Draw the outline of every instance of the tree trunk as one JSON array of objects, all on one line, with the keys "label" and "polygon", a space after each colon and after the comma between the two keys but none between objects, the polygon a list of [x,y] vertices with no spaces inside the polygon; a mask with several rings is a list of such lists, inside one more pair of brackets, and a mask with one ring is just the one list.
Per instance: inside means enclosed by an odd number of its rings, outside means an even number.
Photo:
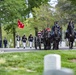
[{"label": "tree trunk", "polygon": [[14,49],[16,44],[15,39],[15,34],[16,32],[14,26],[13,28],[13,33],[14,45]]},{"label": "tree trunk", "polygon": [[0,25],[0,48],[2,48],[2,31],[1,22]]},{"label": "tree trunk", "polygon": [[35,36],[38,36],[38,29],[39,28],[35,27]]}]

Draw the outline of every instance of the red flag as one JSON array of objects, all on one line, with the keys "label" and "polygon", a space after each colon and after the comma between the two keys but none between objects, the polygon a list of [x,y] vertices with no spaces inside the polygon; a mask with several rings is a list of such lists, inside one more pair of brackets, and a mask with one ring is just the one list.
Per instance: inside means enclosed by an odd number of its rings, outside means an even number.
[{"label": "red flag", "polygon": [[18,27],[20,28],[24,28],[24,24],[19,20],[18,21]]}]

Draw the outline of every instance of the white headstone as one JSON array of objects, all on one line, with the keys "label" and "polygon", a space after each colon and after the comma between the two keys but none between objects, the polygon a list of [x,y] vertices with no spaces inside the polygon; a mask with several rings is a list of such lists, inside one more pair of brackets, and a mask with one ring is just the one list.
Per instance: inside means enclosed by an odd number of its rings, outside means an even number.
[{"label": "white headstone", "polygon": [[61,69],[61,56],[57,54],[48,54],[50,55],[46,55],[44,58],[44,71],[53,70],[57,69]]},{"label": "white headstone", "polygon": [[70,69],[65,68],[61,69],[61,56],[57,54],[48,54],[50,55],[46,55],[44,58],[44,71],[43,75],[74,75],[72,70]]}]

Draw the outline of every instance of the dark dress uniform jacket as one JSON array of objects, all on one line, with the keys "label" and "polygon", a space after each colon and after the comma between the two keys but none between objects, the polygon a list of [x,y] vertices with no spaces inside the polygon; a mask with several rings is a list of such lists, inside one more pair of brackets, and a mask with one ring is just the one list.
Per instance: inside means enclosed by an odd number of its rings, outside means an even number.
[{"label": "dark dress uniform jacket", "polygon": [[29,36],[28,38],[29,42],[33,42],[33,36]]},{"label": "dark dress uniform jacket", "polygon": [[25,43],[27,39],[24,35],[22,38],[23,43],[24,41]]}]

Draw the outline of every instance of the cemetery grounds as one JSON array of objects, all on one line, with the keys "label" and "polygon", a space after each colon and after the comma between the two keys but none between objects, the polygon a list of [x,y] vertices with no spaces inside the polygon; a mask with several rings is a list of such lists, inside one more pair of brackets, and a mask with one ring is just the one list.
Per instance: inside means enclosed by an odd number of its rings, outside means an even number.
[{"label": "cemetery grounds", "polygon": [[44,63],[44,56],[48,54],[59,54],[61,57],[61,66],[67,68],[73,69],[73,70],[75,74],[76,75],[76,50],[41,50],[43,51],[38,51],[28,52],[24,52],[10,53],[4,53],[0,54],[0,75],[43,75]]}]

